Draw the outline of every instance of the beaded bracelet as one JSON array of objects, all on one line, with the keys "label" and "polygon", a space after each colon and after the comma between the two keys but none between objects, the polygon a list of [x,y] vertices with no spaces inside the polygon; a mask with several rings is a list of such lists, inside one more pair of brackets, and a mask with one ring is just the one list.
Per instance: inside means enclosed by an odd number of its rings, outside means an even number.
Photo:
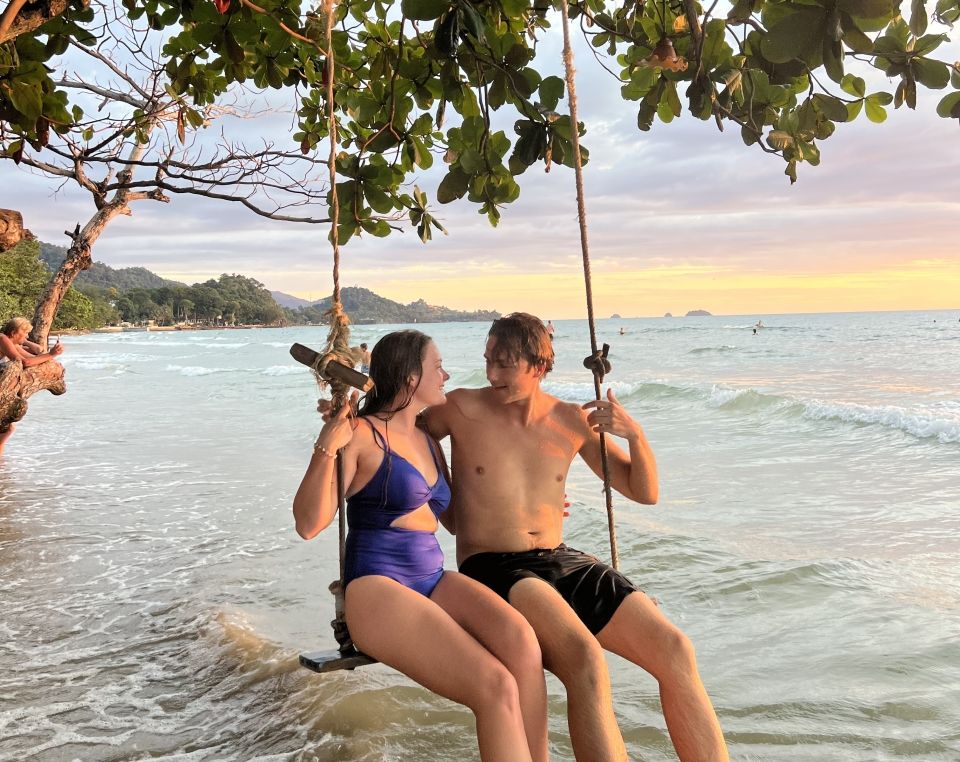
[{"label": "beaded bracelet", "polygon": [[327,457],[332,459],[337,456],[337,452],[335,451],[332,452],[322,445],[318,439],[314,446],[314,453],[320,453]]}]

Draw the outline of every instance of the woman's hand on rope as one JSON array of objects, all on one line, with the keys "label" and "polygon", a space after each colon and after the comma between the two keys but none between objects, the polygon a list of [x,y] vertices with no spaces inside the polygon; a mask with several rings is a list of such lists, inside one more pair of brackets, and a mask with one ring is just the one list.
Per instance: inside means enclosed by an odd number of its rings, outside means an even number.
[{"label": "woman's hand on rope", "polygon": [[582,409],[590,411],[587,417],[587,422],[595,432],[615,435],[631,440],[642,436],[642,428],[629,414],[623,406],[617,399],[612,389],[608,387],[606,400],[593,400],[582,405]]},{"label": "woman's hand on rope", "polygon": [[327,400],[319,400],[318,409],[325,423],[316,441],[316,449],[331,456],[350,442],[357,424],[354,414],[359,396],[359,392],[353,391],[347,404],[342,405],[339,410],[333,412],[331,402]]}]

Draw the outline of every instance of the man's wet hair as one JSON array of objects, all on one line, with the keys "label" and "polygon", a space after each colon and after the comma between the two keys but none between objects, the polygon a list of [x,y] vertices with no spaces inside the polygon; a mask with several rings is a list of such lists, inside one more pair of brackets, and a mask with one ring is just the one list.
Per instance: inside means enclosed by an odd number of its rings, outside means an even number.
[{"label": "man's wet hair", "polygon": [[544,376],[552,370],[554,362],[553,344],[542,320],[528,313],[514,312],[494,321],[487,336],[494,339],[494,347],[497,357],[515,361],[524,360],[532,366],[542,367]]}]

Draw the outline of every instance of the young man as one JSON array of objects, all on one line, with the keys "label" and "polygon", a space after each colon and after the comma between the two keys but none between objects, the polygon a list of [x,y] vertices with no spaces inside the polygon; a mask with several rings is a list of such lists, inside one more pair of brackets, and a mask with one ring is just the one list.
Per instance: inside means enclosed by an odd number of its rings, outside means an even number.
[{"label": "young man", "polygon": [[541,380],[552,368],[554,355],[548,331],[537,317],[518,312],[493,322],[484,353],[489,388],[452,390],[445,404],[426,410],[426,425],[435,438],[451,437],[454,498],[449,529],[456,534],[459,570],[490,586],[524,614],[538,635],[546,667],[562,681],[568,693],[568,725],[577,760],[626,760],[625,747],[613,713],[610,684],[603,648],[637,664],[657,679],[667,726],[680,761],[720,762],[729,759],[720,727],[699,676],[691,643],[631,581],[593,557],[562,544],[562,520],[566,475],[577,454],[601,476],[599,431],[627,439],[628,454],[607,439],[612,486],[625,497],[647,505],[657,502],[658,487],[655,458],[642,430],[608,390],[607,400],[590,402],[582,407],[561,401],[540,389]]}]

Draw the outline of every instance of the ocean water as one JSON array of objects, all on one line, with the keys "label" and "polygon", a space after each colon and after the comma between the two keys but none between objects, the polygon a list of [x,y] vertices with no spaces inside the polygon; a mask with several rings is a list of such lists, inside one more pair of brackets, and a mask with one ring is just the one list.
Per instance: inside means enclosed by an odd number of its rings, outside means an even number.
[{"label": "ocean water", "polygon": [[[102,334],[66,338],[67,395],[36,394],[0,465],[0,760],[477,760],[472,715],[381,665],[321,677],[297,667],[298,652],[332,647],[330,582],[337,574],[336,530],[305,543],[294,533],[290,505],[319,425],[313,376],[287,355],[292,341],[322,346],[322,328]],[[960,311],[650,319],[600,321],[600,338],[612,344],[610,386],[646,429],[661,470],[661,504],[648,508],[615,498],[621,565],[694,640],[703,677],[736,760],[959,760],[960,749]],[[674,760],[652,678],[617,657],[610,657],[615,704],[631,760]],[[570,473],[567,542],[606,557],[608,546],[602,495],[596,478],[579,462]],[[558,362],[545,387],[565,400],[586,401],[593,383],[580,362],[589,349],[585,321],[556,321]],[[428,325],[456,385],[483,385],[484,323]],[[548,679],[552,759],[571,760],[562,686]],[[389,326],[358,326],[352,340],[374,342]],[[452,560],[453,542],[441,531],[441,543]]]}]

